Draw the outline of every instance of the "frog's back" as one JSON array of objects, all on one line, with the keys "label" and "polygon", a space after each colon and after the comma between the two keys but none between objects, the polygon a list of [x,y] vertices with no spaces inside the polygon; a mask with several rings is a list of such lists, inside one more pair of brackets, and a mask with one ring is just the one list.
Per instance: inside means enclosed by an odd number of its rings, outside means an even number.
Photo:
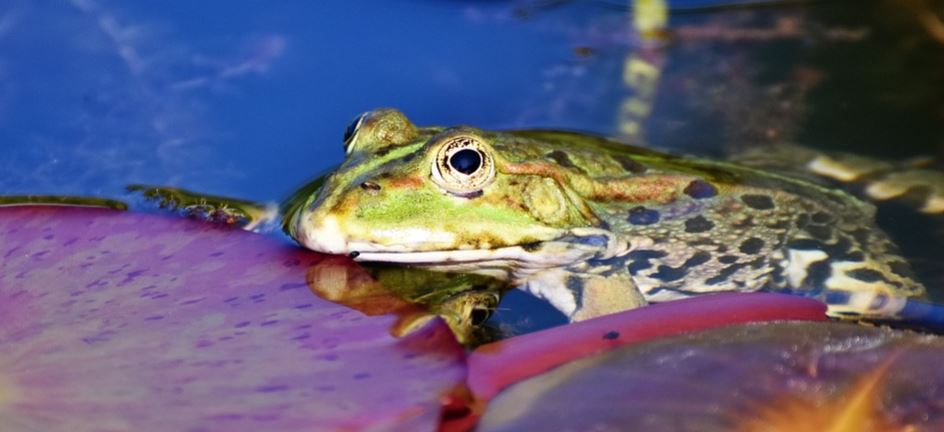
[{"label": "frog's back", "polygon": [[524,132],[529,136],[560,144],[545,156],[589,175],[587,202],[612,230],[628,237],[632,246],[625,263],[635,283],[650,301],[665,301],[709,292],[766,290],[792,292],[819,298],[828,303],[833,316],[886,316],[901,308],[900,298],[923,296],[924,291],[895,245],[875,223],[874,206],[847,193],[806,179],[724,162],[664,154],[647,149],[557,132]]}]

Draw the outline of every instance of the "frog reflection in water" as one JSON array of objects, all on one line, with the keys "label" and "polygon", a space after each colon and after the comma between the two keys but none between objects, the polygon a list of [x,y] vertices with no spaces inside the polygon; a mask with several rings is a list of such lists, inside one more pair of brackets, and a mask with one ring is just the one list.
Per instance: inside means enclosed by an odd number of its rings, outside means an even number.
[{"label": "frog reflection in water", "polygon": [[849,156],[830,156],[791,149],[778,158],[767,153],[740,156],[741,163],[677,156],[585,135],[553,131],[489,131],[468,127],[416,127],[396,109],[379,109],[358,117],[345,134],[346,159],[330,176],[302,190],[282,207],[284,230],[300,244],[315,251],[347,255],[358,261],[388,263],[489,276],[508,286],[518,286],[547,301],[573,322],[658,302],[726,291],[769,291],[794,293],[825,301],[831,317],[857,319],[896,319],[911,298],[924,298],[925,291],[889,237],[876,226],[873,205],[827,184],[824,180],[868,181],[867,194],[876,199],[887,199],[921,187],[924,212],[944,213],[944,178],[941,173]]}]

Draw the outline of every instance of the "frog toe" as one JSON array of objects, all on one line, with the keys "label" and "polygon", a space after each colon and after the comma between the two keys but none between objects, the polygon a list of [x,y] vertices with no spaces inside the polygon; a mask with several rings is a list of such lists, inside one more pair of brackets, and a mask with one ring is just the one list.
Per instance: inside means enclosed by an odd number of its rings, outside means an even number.
[{"label": "frog toe", "polygon": [[259,230],[275,220],[278,216],[278,210],[276,206],[271,204],[261,204],[243,200],[226,197],[205,195],[179,188],[141,185],[130,185],[125,189],[130,193],[140,196],[146,204],[156,205],[161,209],[178,213],[183,216],[219,225],[230,226],[253,231]]}]

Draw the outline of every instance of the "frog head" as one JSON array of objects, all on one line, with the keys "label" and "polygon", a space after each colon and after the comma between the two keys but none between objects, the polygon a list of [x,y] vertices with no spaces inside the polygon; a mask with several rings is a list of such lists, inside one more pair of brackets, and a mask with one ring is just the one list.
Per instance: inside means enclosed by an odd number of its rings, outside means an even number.
[{"label": "frog head", "polygon": [[516,270],[555,267],[582,260],[612,256],[627,247],[607,230],[578,192],[579,173],[565,165],[549,163],[544,156],[550,150],[540,140],[512,133],[491,132],[469,127],[416,127],[399,111],[382,108],[359,116],[345,132],[346,160],[324,182],[318,192],[295,198],[300,201],[288,207],[296,209],[287,219],[288,232],[301,244],[316,251],[348,255],[359,261],[393,262],[451,270],[476,271],[494,276],[506,276]]}]

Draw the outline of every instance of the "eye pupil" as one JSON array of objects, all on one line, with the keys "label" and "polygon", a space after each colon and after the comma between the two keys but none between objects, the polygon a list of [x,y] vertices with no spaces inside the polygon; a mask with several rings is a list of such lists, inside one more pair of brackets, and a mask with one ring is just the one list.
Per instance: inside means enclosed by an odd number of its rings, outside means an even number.
[{"label": "eye pupil", "polygon": [[470,175],[478,170],[482,164],[482,156],[478,151],[471,149],[462,149],[450,156],[449,163],[455,170],[467,175]]}]

